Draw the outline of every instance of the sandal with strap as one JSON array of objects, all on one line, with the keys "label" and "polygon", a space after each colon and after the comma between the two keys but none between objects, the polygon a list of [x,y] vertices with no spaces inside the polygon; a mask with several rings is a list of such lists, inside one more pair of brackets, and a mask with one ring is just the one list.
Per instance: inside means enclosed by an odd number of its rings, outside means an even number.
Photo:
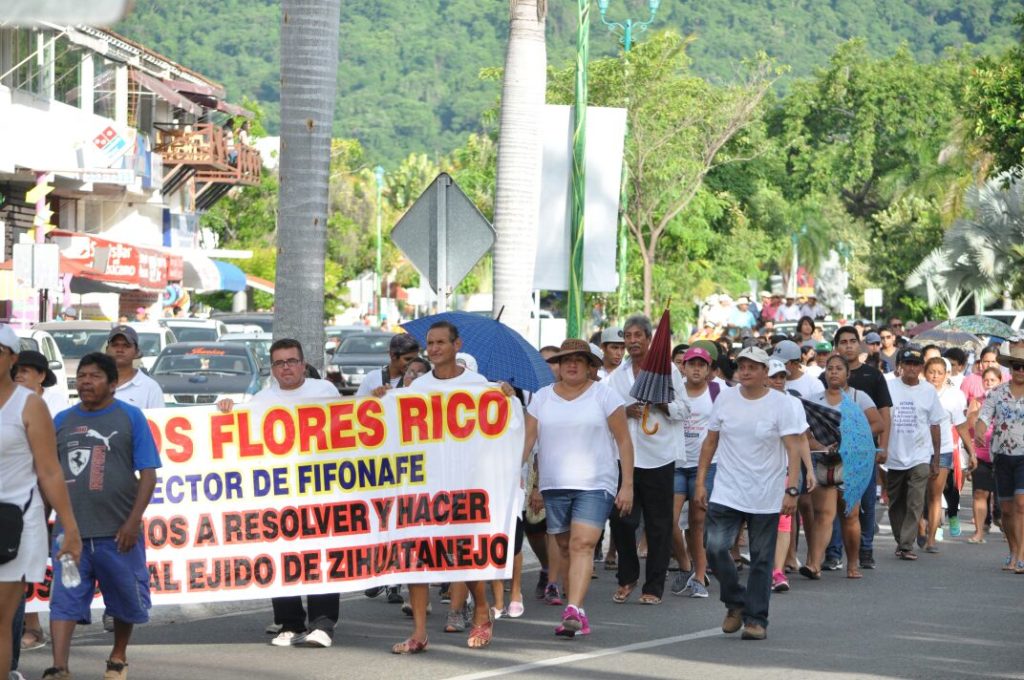
[{"label": "sandal with strap", "polygon": [[637,585],[637,582],[625,585],[619,585],[612,598],[615,603],[621,604],[626,602]]},{"label": "sandal with strap", "polygon": [[25,628],[23,634],[20,644],[21,651],[30,651],[44,647],[46,645],[47,639],[42,629]]},{"label": "sandal with strap", "polygon": [[480,649],[489,646],[493,637],[493,622],[489,620],[486,623],[472,626],[467,642],[467,646],[474,649]]},{"label": "sandal with strap", "polygon": [[408,654],[418,654],[426,651],[428,646],[428,640],[425,638],[422,642],[411,637],[402,642],[395,644],[392,648],[392,653],[401,655]]},{"label": "sandal with strap", "polygon": [[648,593],[644,593],[639,599],[639,603],[645,605],[660,605],[662,601],[661,597]]}]

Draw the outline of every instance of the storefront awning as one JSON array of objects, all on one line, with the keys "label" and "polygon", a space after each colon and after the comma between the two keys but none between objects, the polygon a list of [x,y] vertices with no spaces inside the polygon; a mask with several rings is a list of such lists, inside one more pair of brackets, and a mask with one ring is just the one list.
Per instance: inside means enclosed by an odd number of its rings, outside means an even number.
[{"label": "storefront awning", "polygon": [[237,292],[244,291],[246,287],[246,277],[243,271],[235,265],[212,259],[200,253],[192,253],[183,256],[184,272],[182,283],[184,287],[199,292],[207,292],[224,291]]},{"label": "storefront awning", "polygon": [[49,239],[60,247],[61,258],[60,271],[73,277],[72,288],[92,285],[81,283],[75,284],[75,279],[87,279],[103,285],[105,292],[136,290],[163,291],[168,284],[170,271],[181,271],[180,256],[166,254],[155,249],[142,247],[102,238],[91,234],[55,230],[48,235]]},{"label": "storefront awning", "polygon": [[204,109],[159,79],[134,69],[130,69],[129,72],[132,79],[141,86],[149,90],[172,105],[195,115],[201,115]]},{"label": "storefront awning", "polygon": [[275,283],[250,274],[246,274],[246,281],[247,285],[255,290],[274,295],[275,293]]}]

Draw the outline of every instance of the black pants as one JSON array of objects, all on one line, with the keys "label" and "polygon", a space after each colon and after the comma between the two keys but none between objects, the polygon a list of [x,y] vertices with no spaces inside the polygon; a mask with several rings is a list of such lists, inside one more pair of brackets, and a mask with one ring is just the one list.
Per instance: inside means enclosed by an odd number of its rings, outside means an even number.
[{"label": "black pants", "polygon": [[619,585],[627,585],[638,581],[640,573],[639,557],[637,553],[636,532],[642,515],[646,535],[648,552],[643,593],[662,597],[671,549],[673,509],[673,487],[675,462],[656,468],[634,468],[634,494],[632,512],[624,518],[613,512],[611,523],[612,538],[618,551],[618,571],[617,576]]},{"label": "black pants", "polygon": [[[320,629],[332,634],[339,617],[340,593],[307,595],[309,630]],[[282,626],[282,632],[289,632],[300,633],[307,630],[307,614],[302,605],[302,598],[298,596],[272,598],[274,621]]]},{"label": "black pants", "polygon": [[956,485],[955,476],[951,469],[947,476],[946,483],[943,492],[947,505],[947,509],[946,513],[948,518],[958,517],[960,502],[960,491]]}]

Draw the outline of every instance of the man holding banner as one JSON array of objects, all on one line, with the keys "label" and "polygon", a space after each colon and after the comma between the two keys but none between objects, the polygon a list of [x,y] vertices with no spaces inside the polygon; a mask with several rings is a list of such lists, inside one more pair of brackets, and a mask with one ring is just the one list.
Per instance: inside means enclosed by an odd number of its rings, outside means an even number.
[{"label": "man holding banner", "polygon": [[[296,646],[322,648],[331,647],[335,627],[339,618],[340,593],[312,594],[307,596],[308,612],[303,608],[301,596],[272,597],[275,625],[281,625],[279,633],[271,640],[270,645],[283,647]],[[306,377],[304,353],[301,344],[297,340],[285,338],[275,341],[270,348],[271,371],[276,383],[258,392],[246,406],[269,406],[278,404],[289,399],[304,398],[316,398],[335,401],[338,397],[337,388],[328,381]],[[234,406],[231,399],[222,399],[217,405],[222,412],[230,412]]]}]

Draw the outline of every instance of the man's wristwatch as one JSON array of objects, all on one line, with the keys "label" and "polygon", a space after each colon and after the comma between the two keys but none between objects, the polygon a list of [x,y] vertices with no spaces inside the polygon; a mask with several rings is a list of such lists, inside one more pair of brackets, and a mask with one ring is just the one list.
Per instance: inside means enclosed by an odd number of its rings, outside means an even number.
[{"label": "man's wristwatch", "polygon": [[799,488],[794,486],[785,489],[785,493],[791,497],[795,497],[799,496]]}]

